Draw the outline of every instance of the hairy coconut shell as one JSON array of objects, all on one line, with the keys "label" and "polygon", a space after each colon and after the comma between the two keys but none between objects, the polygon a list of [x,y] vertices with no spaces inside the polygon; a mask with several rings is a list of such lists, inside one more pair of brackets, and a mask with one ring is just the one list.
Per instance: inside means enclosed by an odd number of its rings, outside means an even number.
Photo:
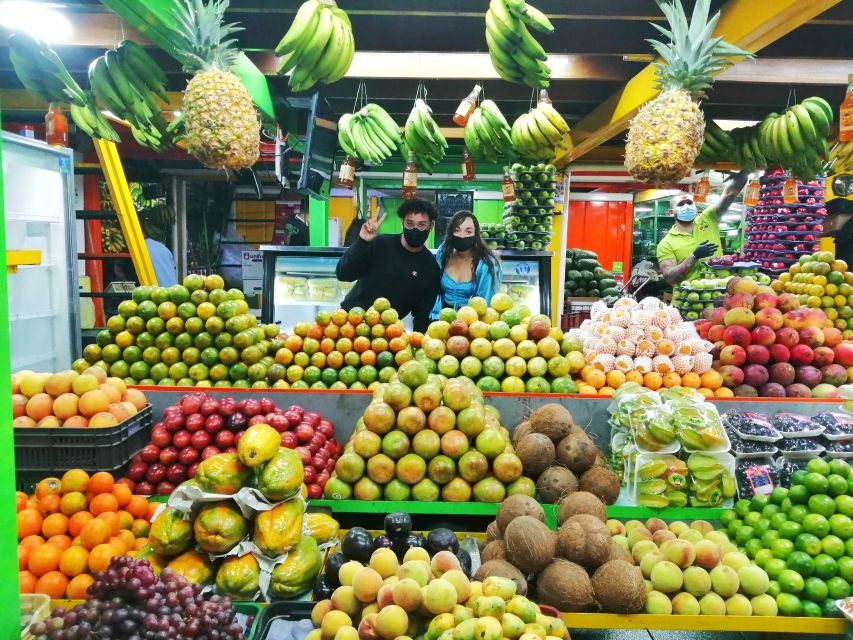
[{"label": "hairy coconut shell", "polygon": [[572,493],[578,490],[578,481],[576,476],[567,468],[555,465],[548,468],[541,474],[536,483],[536,488],[543,501],[547,503],[556,503],[564,496]]},{"label": "hairy coconut shell", "polygon": [[554,442],[558,442],[569,435],[572,430],[573,424],[573,419],[571,413],[560,404],[552,403],[542,406],[533,413],[529,419],[534,432],[543,434],[547,436]]},{"label": "hairy coconut shell", "polygon": [[[587,527],[587,522],[575,515],[561,526],[558,533],[558,554],[566,559],[581,565],[588,569],[593,569],[607,562],[610,557],[612,539],[606,527]],[[578,514],[582,516],[588,516],[588,514]]]},{"label": "hairy coconut shell", "polygon": [[577,514],[588,514],[599,518],[602,522],[606,522],[606,505],[595,495],[586,491],[576,491],[565,496],[560,500],[558,508],[558,522],[562,524],[571,517]]},{"label": "hairy coconut shell", "polygon": [[591,583],[596,601],[603,612],[614,613],[636,613],[642,611],[645,605],[646,593],[644,578],[639,568],[622,560],[611,560],[597,569],[591,579]]},{"label": "hairy coconut shell", "polygon": [[533,432],[532,424],[527,419],[518,424],[511,434],[511,439],[513,446],[516,446],[523,437]]},{"label": "hairy coconut shell", "polygon": [[502,537],[502,533],[496,521],[492,521],[487,527],[486,532],[486,538],[487,542],[489,542],[503,538]]},{"label": "hairy coconut shell", "polygon": [[595,605],[593,590],[588,574],[584,568],[572,562],[561,559],[556,559],[539,574],[537,582],[538,603],[549,605],[562,612],[583,612],[592,609]]},{"label": "hairy coconut shell", "polygon": [[504,540],[495,540],[488,543],[482,551],[481,554],[481,561],[485,562],[496,559],[506,559],[506,546]]},{"label": "hairy coconut shell", "polygon": [[553,464],[555,460],[555,447],[551,439],[542,434],[532,433],[525,436],[519,440],[516,446],[516,455],[521,459],[525,475],[535,478]]},{"label": "hairy coconut shell", "polygon": [[581,475],[579,485],[580,490],[589,492],[595,495],[604,502],[609,505],[614,504],[619,496],[620,490],[620,485],[619,480],[615,473],[609,469],[597,466],[589,469]]},{"label": "hairy coconut shell", "polygon": [[511,522],[516,518],[523,516],[531,516],[544,523],[545,517],[544,510],[539,502],[532,497],[522,494],[516,494],[505,499],[501,504],[497,512],[496,519],[496,524],[499,532],[503,533]]},{"label": "hairy coconut shell", "polygon": [[556,535],[544,523],[531,516],[522,516],[513,520],[504,531],[504,540],[506,544],[506,554],[508,559],[524,573],[537,573],[546,567],[555,557],[556,547]]},{"label": "hairy coconut shell", "polygon": [[559,463],[576,473],[584,472],[592,466],[599,452],[593,441],[583,432],[579,430],[574,430],[570,435],[560,441],[556,447],[556,458]]},{"label": "hairy coconut shell", "polygon": [[494,576],[507,578],[513,580],[516,584],[518,595],[526,595],[528,587],[525,576],[514,566],[507,561],[502,559],[495,559],[482,563],[472,578],[477,581],[483,581],[485,578]]}]

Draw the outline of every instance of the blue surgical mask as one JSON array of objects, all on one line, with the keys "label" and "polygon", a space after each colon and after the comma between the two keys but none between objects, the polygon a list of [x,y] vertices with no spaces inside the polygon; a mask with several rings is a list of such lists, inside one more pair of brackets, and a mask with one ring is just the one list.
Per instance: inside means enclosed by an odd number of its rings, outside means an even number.
[{"label": "blue surgical mask", "polygon": [[692,222],[697,216],[697,207],[693,204],[683,204],[676,208],[676,214],[675,216],[678,221],[685,222]]}]

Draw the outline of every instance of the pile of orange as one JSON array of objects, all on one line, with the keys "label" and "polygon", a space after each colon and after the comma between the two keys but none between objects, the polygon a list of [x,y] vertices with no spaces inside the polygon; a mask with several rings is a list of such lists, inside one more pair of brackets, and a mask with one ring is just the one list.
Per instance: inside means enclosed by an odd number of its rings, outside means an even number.
[{"label": "pile of orange", "polygon": [[45,478],[38,483],[32,496],[20,491],[16,493],[19,578],[20,593],[44,593],[53,598],[85,599],[87,587],[94,581],[93,574],[105,570],[114,556],[127,554],[145,546],[150,522],[157,505],[149,502],[144,496],[134,495],[128,485],[114,479],[110,473],[98,472],[91,475],[80,469],[72,469],[59,478]]},{"label": "pile of orange", "polygon": [[700,375],[694,372],[690,372],[680,375],[674,372],[663,374],[656,372],[641,373],[637,371],[629,371],[625,373],[614,369],[605,374],[602,370],[587,364],[580,372],[580,379],[576,381],[579,394],[590,395],[611,396],[619,386],[628,382],[634,382],[652,391],[679,386],[691,388],[708,398],[717,397],[733,397],[732,390],[724,387],[722,377],[716,370],[711,369]]}]

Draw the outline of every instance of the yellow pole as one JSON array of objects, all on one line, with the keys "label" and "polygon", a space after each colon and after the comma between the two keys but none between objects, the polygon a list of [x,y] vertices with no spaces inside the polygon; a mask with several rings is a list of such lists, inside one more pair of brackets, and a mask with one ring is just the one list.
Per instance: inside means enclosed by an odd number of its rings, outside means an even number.
[{"label": "yellow pole", "polygon": [[139,279],[140,285],[157,286],[157,281],[139,221],[116,145],[112,142],[96,138],[92,138],[117,216],[133,265]]}]

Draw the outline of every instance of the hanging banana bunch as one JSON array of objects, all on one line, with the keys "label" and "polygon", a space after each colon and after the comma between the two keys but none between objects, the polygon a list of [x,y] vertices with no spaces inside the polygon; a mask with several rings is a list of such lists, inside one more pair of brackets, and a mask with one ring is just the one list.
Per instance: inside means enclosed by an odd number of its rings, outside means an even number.
[{"label": "hanging banana bunch", "polygon": [[552,105],[546,91],[542,90],[536,106],[530,109],[528,113],[520,116],[513,124],[511,136],[515,149],[523,159],[537,162],[550,161],[554,159],[558,149],[571,151],[571,141],[566,138],[570,130],[564,119]]},{"label": "hanging banana bunch", "polygon": [[540,11],[523,0],[491,0],[486,16],[486,40],[493,65],[499,76],[508,81],[523,84],[535,88],[544,88],[549,86],[551,70],[545,63],[547,56],[545,50],[533,37],[528,30],[528,26],[544,33],[553,33],[554,27],[548,18]]},{"label": "hanging banana bunch", "polygon": [[414,153],[416,165],[431,175],[434,165],[444,158],[448,144],[443,134],[431,115],[432,111],[422,98],[417,97],[406,123],[404,133],[404,138],[407,148],[401,148],[401,153],[410,150]]},{"label": "hanging banana bunch", "polygon": [[401,147],[404,143],[399,127],[388,113],[381,107],[373,103],[369,103],[354,113],[345,113],[338,121],[338,138],[341,148],[351,157],[360,159],[373,164],[380,164],[392,156],[396,150],[401,152]]},{"label": "hanging banana bunch", "polygon": [[472,156],[477,159],[481,159],[494,163],[498,161],[498,156],[508,154],[512,146],[510,135],[510,128],[507,120],[493,101],[487,99],[481,101],[480,105],[472,113],[465,126],[463,135],[465,144]]}]

